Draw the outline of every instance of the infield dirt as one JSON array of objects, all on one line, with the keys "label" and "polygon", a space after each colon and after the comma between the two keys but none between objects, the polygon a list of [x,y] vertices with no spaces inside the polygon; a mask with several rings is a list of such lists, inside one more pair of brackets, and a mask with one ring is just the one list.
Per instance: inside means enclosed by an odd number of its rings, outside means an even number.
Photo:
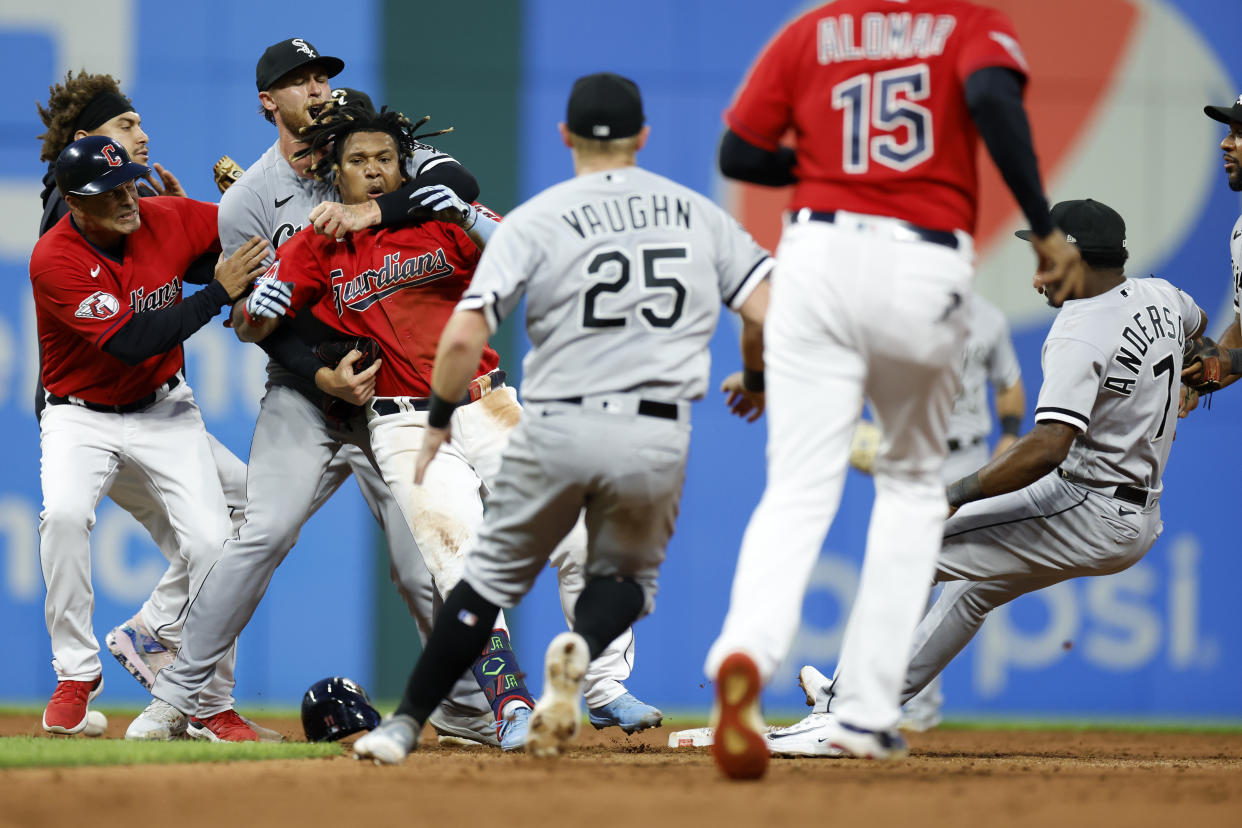
[{"label": "infield dirt", "polygon": [[[719,776],[705,749],[667,749],[668,727],[633,736],[585,728],[575,746],[560,760],[542,761],[487,749],[441,748],[428,730],[425,744],[400,767],[378,767],[343,757],[317,760],[13,770],[0,772],[0,826],[68,826],[88,828],[161,824],[174,828],[243,826],[470,826],[474,828],[544,826],[663,828],[667,826],[864,826],[868,828],[948,826],[1054,826],[1197,828],[1201,826],[1242,826],[1242,734],[1087,731],[942,730],[911,736],[912,757],[892,765],[844,760],[774,760],[765,779],[756,783],[730,783]],[[36,716],[0,716],[0,735],[36,735],[42,731]],[[300,740],[296,720],[260,721]],[[128,721],[113,715],[107,737],[120,738]]]}]

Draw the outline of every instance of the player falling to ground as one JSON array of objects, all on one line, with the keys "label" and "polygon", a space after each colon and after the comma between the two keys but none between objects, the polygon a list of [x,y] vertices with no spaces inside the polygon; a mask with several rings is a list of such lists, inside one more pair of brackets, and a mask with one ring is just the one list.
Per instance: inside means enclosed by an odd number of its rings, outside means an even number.
[{"label": "player falling to ground", "polygon": [[[981,136],[1030,223],[1045,279],[1067,297],[1082,279],[1078,253],[1050,223],[1022,99],[1027,67],[1011,24],[1001,12],[954,0],[841,0],[797,17],[766,46],[725,116],[728,127],[719,152],[724,174],[763,184],[795,186],[776,264],[766,357],[769,424],[767,487],[743,538],[727,618],[704,666],[716,683],[719,724],[713,749],[719,766],[728,777],[759,777],[768,761],[758,704],[760,692],[787,652],[799,623],[806,583],[839,504],[855,417],[866,398],[886,436],[875,468],[876,493],[859,587],[843,642],[840,667],[856,677],[838,699],[828,732],[832,743],[857,756],[903,757],[898,698],[912,635],[927,598],[946,509],[940,473],[947,446],[947,426],[966,332],[965,297],[971,290],[976,199],[976,145]],[[779,144],[791,129],[798,139],[793,148]]]},{"label": "player falling to ground", "polygon": [[[1195,407],[1199,391],[1209,393],[1236,382],[1242,374],[1242,325],[1239,314],[1242,307],[1242,217],[1238,217],[1232,230],[1229,243],[1231,257],[1235,315],[1216,342],[1206,339],[1188,359],[1183,376],[1186,382],[1193,386],[1189,407]],[[1219,145],[1224,157],[1224,165],[1230,189],[1236,192],[1242,190],[1242,94],[1230,107],[1207,105],[1203,111],[1211,118],[1226,125],[1229,129]]]},{"label": "player falling to ground", "polygon": [[56,160],[53,173],[70,213],[39,239],[31,256],[30,269],[39,335],[46,406],[40,419],[43,508],[40,518],[40,558],[47,590],[45,612],[59,684],[42,718],[45,731],[74,734],[85,728],[88,703],[102,690],[101,666],[91,624],[93,605],[89,540],[96,507],[123,465],[135,466],[145,478],[175,531],[177,553],[185,558],[191,592],[201,582],[231,531],[228,510],[201,415],[183,375],[182,342],[241,294],[261,270],[267,243],[256,237],[216,267],[214,280],[183,303],[181,273],[203,254],[220,251],[216,231],[216,206],[183,198],[139,198],[134,180],[150,173],[149,167],[131,161],[121,144],[102,136],[88,136],[69,144]]},{"label": "player falling to ground", "polygon": [[[961,367],[959,388],[949,417],[947,452],[941,476],[947,485],[982,467],[988,460],[1002,454],[1017,440],[1025,410],[1025,395],[1019,366],[1004,314],[996,306],[973,292],[965,298],[968,333]],[[943,695],[938,675],[920,694],[905,704],[899,725],[902,730],[925,731],[936,727],[942,719]],[[850,452],[850,464],[862,471],[872,474],[882,435],[872,423],[864,421],[855,429]],[[813,689],[826,685],[828,680],[814,666],[803,667],[800,677],[809,699],[815,697]],[[987,441],[994,424],[988,400],[988,384],[994,390],[996,415],[1001,424],[1001,435],[990,452]]]},{"label": "player falling to ground", "polygon": [[[108,651],[148,690],[159,670],[171,663],[179,646],[188,586],[185,558],[177,549],[177,537],[164,505],[141,471],[132,465],[121,465],[107,496],[132,515],[149,533],[170,565],[138,613],[106,634]],[[69,72],[63,83],[50,87],[47,105],[37,107],[47,131],[42,137],[41,159],[50,162],[42,193],[43,215],[40,224],[40,236],[52,228],[69,210],[56,185],[53,162],[70,142],[93,134],[115,139],[136,163],[145,164],[149,161],[149,137],[143,128],[141,116],[110,75]],[[208,438],[235,530],[244,517],[246,465],[209,433]],[[167,195],[186,196],[173,174],[156,162],[153,167],[160,180],[149,174],[134,181],[140,196]],[[211,251],[189,265],[181,276],[184,283],[205,284],[213,280],[217,255]],[[36,416],[41,415],[45,402],[44,389],[39,383],[35,398]],[[221,701],[231,708],[233,700],[229,694]],[[222,666],[222,674],[232,670],[230,662]],[[231,690],[231,679],[219,686]],[[267,730],[270,739],[280,735]]]},{"label": "player falling to ground", "polygon": [[[574,160],[576,177],[546,190],[515,210],[493,234],[472,283],[441,336],[415,480],[432,490],[440,467],[452,460],[467,424],[460,406],[490,335],[525,296],[532,347],[524,362],[524,414],[508,443],[482,528],[466,559],[463,580],[449,595],[395,714],[355,744],[355,753],[381,763],[400,763],[416,746],[424,721],[489,637],[489,620],[524,597],[552,552],[586,509],[588,583],[576,605],[573,632],[560,633],[548,647],[544,693],[531,718],[526,750],[540,756],[557,754],[578,729],[582,684],[590,661],[655,604],[658,570],[677,515],[689,440],[689,402],[705,394],[709,362],[707,347],[723,302],[743,316],[744,364],[757,373],[762,369],[762,323],[767,301],[769,257],[731,218],[703,196],[635,166],[635,155],[649,138],[637,85],[614,74],[595,74],[575,82],[560,133]],[[741,391],[740,375],[728,383],[750,406],[761,407],[761,399]]]},{"label": "player falling to ground", "polygon": [[[909,658],[900,700],[909,701],[969,642],[990,611],[1020,596],[1071,578],[1120,572],[1142,559],[1161,533],[1161,478],[1174,440],[1179,408],[1178,388],[1184,344],[1205,329],[1206,317],[1191,298],[1162,278],[1126,278],[1125,224],[1120,216],[1107,206],[1089,199],[1058,203],[1051,211],[1052,221],[1078,245],[1087,268],[1082,297],[1061,303],[1036,273],[1035,281],[1059,312],[1045,340],[1042,358],[1044,379],[1035,408],[1035,427],[1002,455],[948,487],[948,502],[956,511],[946,523],[934,577],[945,589],[914,631],[913,647],[899,654]],[[765,736],[774,754],[838,757],[846,753],[831,736],[836,705],[849,694],[855,674],[843,664],[831,685],[816,689],[814,700],[827,710]]]}]

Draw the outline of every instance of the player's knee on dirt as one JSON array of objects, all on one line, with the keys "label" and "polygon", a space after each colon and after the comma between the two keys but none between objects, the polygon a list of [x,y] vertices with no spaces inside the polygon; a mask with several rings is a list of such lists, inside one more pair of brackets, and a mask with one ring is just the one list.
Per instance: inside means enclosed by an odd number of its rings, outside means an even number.
[{"label": "player's knee on dirt", "polygon": [[642,615],[646,602],[644,591],[637,581],[632,578],[617,576],[591,578],[579,598],[575,608],[574,632],[582,636],[588,643],[591,660],[595,659],[613,640],[627,629]]}]

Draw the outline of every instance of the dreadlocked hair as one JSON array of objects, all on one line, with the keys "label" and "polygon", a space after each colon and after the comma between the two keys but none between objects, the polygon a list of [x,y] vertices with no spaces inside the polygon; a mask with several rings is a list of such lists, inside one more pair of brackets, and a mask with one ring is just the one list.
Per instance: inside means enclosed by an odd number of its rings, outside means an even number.
[{"label": "dreadlocked hair", "polygon": [[327,106],[313,124],[302,128],[300,135],[306,146],[292,155],[292,159],[297,160],[309,156],[316,159],[308,170],[316,179],[323,180],[339,168],[341,154],[347,137],[356,132],[372,132],[385,133],[392,137],[396,145],[404,174],[406,163],[411,159],[419,140],[452,132],[451,128],[415,135],[416,130],[431,119],[427,116],[412,124],[402,113],[384,107],[378,112],[360,103]]},{"label": "dreadlocked hair", "polygon": [[46,107],[36,101],[39,115],[48,132],[37,137],[43,141],[40,158],[44,161],[54,161],[68,144],[72,142],[74,131],[73,126],[85,106],[100,92],[111,92],[122,96],[119,82],[110,75],[89,74],[82,70],[75,75],[70,69],[64,82],[49,87],[49,99]]}]

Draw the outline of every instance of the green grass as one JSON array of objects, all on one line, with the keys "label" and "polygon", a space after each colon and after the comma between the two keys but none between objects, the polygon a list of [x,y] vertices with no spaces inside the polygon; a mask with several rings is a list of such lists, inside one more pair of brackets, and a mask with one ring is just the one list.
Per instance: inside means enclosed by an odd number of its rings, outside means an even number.
[{"label": "green grass", "polygon": [[56,738],[20,736],[0,738],[0,768],[19,768],[65,766],[154,764],[247,761],[321,758],[342,755],[341,746],[336,743],[252,743],[230,744],[183,740],[168,742],[129,742],[117,739],[89,739],[81,737]]}]

